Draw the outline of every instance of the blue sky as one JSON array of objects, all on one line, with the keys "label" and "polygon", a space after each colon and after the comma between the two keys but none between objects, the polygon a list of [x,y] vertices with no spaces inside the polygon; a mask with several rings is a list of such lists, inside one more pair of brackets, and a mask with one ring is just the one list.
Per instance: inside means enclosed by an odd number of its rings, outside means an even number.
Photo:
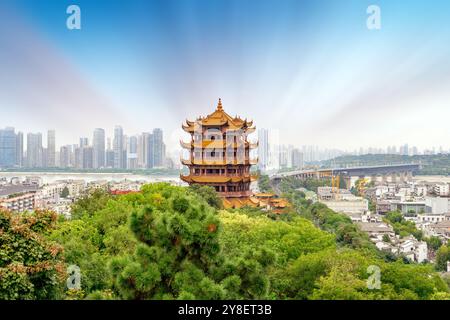
[{"label": "blue sky", "polygon": [[[281,0],[178,0],[144,1],[70,0],[2,0],[0,4],[0,126],[11,125],[26,132],[56,128],[58,144],[75,143],[81,135],[90,135],[95,127],[103,127],[111,134],[114,124],[121,124],[129,135],[162,127],[169,143],[175,144],[180,135],[181,122],[213,111],[219,97],[223,100],[225,111],[255,120],[256,127],[277,128],[284,143],[297,145],[312,144],[353,150],[361,146],[380,146],[407,143],[421,147],[436,146],[450,147],[448,124],[450,110],[450,1]],[[72,3],[81,7],[82,30],[66,29],[66,9]],[[375,4],[381,8],[381,30],[367,30],[367,6]]]}]

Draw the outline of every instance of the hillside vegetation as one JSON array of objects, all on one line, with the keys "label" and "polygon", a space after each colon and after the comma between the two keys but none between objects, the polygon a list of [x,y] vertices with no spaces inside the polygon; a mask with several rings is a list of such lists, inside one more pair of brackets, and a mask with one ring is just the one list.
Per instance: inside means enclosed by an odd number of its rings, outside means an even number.
[{"label": "hillside vegetation", "polygon": [[[285,194],[293,204],[292,212],[281,217],[256,209],[245,208],[231,211],[216,208],[212,193],[196,189],[172,186],[162,183],[143,186],[142,193],[114,196],[98,191],[74,205],[72,221],[52,220],[51,229],[47,217],[37,213],[24,214],[22,219],[32,219],[33,223],[19,223],[20,228],[12,227],[11,216],[4,212],[0,212],[0,296],[7,299],[234,299],[450,299],[448,285],[430,265],[408,264],[379,252],[347,217],[336,213],[325,207],[305,200],[303,194],[286,187]],[[67,289],[66,279],[60,277],[59,264],[79,266],[81,274],[80,288]],[[42,274],[11,266],[20,263],[24,266],[36,265],[41,260],[47,267]],[[11,247],[21,252],[32,251],[33,257],[11,255]],[[14,279],[20,279],[25,289],[12,291]],[[30,236],[40,241],[30,243]],[[28,233],[26,228],[32,228],[33,234]],[[4,274],[12,281],[5,282]]]}]

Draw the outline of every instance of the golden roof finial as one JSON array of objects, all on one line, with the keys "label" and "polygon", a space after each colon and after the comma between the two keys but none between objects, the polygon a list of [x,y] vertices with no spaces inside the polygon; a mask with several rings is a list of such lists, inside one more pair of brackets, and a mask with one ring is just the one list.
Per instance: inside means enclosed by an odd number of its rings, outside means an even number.
[{"label": "golden roof finial", "polygon": [[219,100],[217,107],[217,110],[221,110],[219,111],[223,110],[221,99],[220,97]]}]

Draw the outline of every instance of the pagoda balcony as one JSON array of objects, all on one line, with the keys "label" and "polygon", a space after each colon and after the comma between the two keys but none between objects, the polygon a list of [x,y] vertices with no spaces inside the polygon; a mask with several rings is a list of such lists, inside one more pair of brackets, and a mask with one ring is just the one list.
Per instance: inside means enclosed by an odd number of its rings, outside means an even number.
[{"label": "pagoda balcony", "polygon": [[253,149],[258,147],[258,143],[251,143],[247,141],[243,142],[228,142],[225,140],[204,140],[200,141],[192,142],[188,142],[180,141],[180,146],[185,149],[189,150],[196,149],[225,149],[230,148],[236,149],[238,148]]},{"label": "pagoda balcony", "polygon": [[232,183],[251,182],[256,180],[258,178],[254,175],[233,176],[217,175],[186,175],[188,176],[180,175],[180,179],[188,183],[198,183],[217,184]]},{"label": "pagoda balcony", "polygon": [[222,166],[231,165],[255,165],[258,163],[258,159],[247,159],[243,161],[239,160],[229,161],[231,160],[219,159],[202,159],[197,160],[195,159],[192,161],[188,159],[181,159],[181,163],[188,166],[191,165],[218,165]]}]

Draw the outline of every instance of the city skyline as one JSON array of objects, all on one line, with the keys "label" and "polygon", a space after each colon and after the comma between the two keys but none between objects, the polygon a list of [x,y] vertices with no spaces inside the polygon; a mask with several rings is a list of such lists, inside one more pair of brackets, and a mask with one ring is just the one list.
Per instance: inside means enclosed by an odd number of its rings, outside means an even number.
[{"label": "city skyline", "polygon": [[55,130],[47,130],[46,137],[40,132],[26,132],[26,141],[24,137],[24,132],[16,131],[14,127],[0,128],[0,168],[54,168],[99,169],[105,168],[124,169],[143,169],[167,167],[166,147],[163,136],[163,131],[159,128],[155,128],[150,132],[146,132],[136,135],[127,135],[119,125],[114,128],[114,136],[106,138],[105,129],[99,128],[94,129],[90,138],[84,135],[78,139],[79,143],[58,144],[57,134]]},{"label": "city skyline", "polygon": [[[89,169],[114,168],[121,169],[142,169],[167,167],[170,160],[170,167],[180,167],[179,157],[183,155],[181,147],[174,153],[168,153],[162,128],[158,128],[138,134],[130,135],[124,131],[121,126],[115,126],[113,136],[106,136],[104,128],[96,128],[89,134],[85,134],[79,138],[78,143],[59,144],[56,130],[47,130],[44,134],[40,132],[26,132],[16,131],[14,127],[0,128],[0,167],[7,168],[51,168],[55,167],[64,168]],[[261,128],[257,131],[258,146],[254,151],[253,155],[259,157],[258,168],[263,171],[270,171],[285,168],[303,168],[306,163],[329,160],[344,155],[389,154],[414,156],[419,155],[450,154],[450,150],[439,147],[432,147],[421,149],[408,143],[397,146],[389,145],[382,148],[364,146],[351,150],[343,150],[336,148],[324,148],[317,145],[302,145],[282,144],[278,131]]]},{"label": "city skyline", "polygon": [[187,3],[168,1],[109,1],[102,7],[91,1],[76,1],[82,12],[82,30],[68,30],[65,25],[67,7],[71,2],[4,0],[0,5],[0,42],[5,49],[0,52],[0,119],[22,131],[43,132],[47,128],[56,129],[62,144],[67,144],[97,127],[108,128],[106,134],[110,137],[112,128],[120,122],[126,132],[144,132],[146,127],[160,127],[166,132],[168,152],[173,152],[182,134],[179,124],[189,115],[204,114],[214,106],[219,96],[223,99],[225,109],[233,116],[245,108],[258,128],[280,129],[280,138],[287,144],[306,144],[350,150],[364,146],[380,147],[409,143],[422,149],[434,146],[450,149],[447,126],[450,76],[448,57],[450,53],[450,44],[444,41],[449,30],[450,3],[441,1],[435,6],[421,0],[406,4],[389,1],[376,1],[381,8],[382,26],[380,30],[368,30],[366,25],[368,1],[258,1],[258,5],[251,1],[191,1]]}]

